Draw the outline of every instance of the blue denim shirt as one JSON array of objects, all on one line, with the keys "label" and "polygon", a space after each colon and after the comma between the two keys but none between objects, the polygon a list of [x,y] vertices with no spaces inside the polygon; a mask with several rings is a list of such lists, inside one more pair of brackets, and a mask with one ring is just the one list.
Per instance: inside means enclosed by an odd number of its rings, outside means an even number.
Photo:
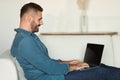
[{"label": "blue denim shirt", "polygon": [[16,57],[16,58],[20,64],[23,69],[23,70],[25,74],[25,78],[26,76],[27,80],[65,80],[64,75],[68,73],[69,69],[69,65],[67,64],[61,64],[59,60],[55,60],[50,58],[48,54],[47,48],[45,46],[35,34],[18,28],[18,29],[14,30],[18,33],[15,36],[15,38],[13,42],[13,44],[11,48],[11,52],[12,56]]}]

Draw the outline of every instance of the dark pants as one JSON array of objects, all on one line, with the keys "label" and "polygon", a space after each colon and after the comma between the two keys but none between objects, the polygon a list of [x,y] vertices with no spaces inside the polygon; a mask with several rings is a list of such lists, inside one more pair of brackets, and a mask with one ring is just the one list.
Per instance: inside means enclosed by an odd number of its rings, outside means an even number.
[{"label": "dark pants", "polygon": [[94,68],[83,70],[79,71],[81,70],[77,71],[69,72],[66,76],[65,74],[65,79],[68,80],[120,80],[120,68],[113,67],[104,65],[105,64],[101,64],[100,66]]}]

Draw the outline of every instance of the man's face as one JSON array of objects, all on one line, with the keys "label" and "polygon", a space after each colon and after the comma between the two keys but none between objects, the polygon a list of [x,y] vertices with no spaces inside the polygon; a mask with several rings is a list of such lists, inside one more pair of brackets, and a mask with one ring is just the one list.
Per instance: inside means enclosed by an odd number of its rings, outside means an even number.
[{"label": "man's face", "polygon": [[36,13],[35,14],[32,18],[31,25],[31,29],[33,33],[36,32],[40,31],[39,30],[39,27],[43,24],[42,17],[42,12],[39,11]]}]

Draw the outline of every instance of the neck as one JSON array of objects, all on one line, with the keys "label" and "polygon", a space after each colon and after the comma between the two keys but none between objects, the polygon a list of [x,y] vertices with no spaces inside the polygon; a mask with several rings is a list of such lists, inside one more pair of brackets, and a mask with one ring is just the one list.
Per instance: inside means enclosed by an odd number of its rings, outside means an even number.
[{"label": "neck", "polygon": [[32,32],[30,24],[25,21],[21,21],[20,24],[20,29],[26,30],[27,31]]}]

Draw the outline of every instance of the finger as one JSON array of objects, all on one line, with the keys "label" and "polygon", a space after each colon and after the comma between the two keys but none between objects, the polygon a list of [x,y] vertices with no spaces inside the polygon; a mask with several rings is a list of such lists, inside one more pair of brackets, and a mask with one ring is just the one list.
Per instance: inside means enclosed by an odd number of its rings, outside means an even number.
[{"label": "finger", "polygon": [[82,63],[78,60],[74,60],[70,61],[70,64],[75,64]]},{"label": "finger", "polygon": [[76,70],[80,70],[85,68],[84,67],[77,67]]},{"label": "finger", "polygon": [[83,65],[85,68],[89,68],[90,66],[87,64]]}]

